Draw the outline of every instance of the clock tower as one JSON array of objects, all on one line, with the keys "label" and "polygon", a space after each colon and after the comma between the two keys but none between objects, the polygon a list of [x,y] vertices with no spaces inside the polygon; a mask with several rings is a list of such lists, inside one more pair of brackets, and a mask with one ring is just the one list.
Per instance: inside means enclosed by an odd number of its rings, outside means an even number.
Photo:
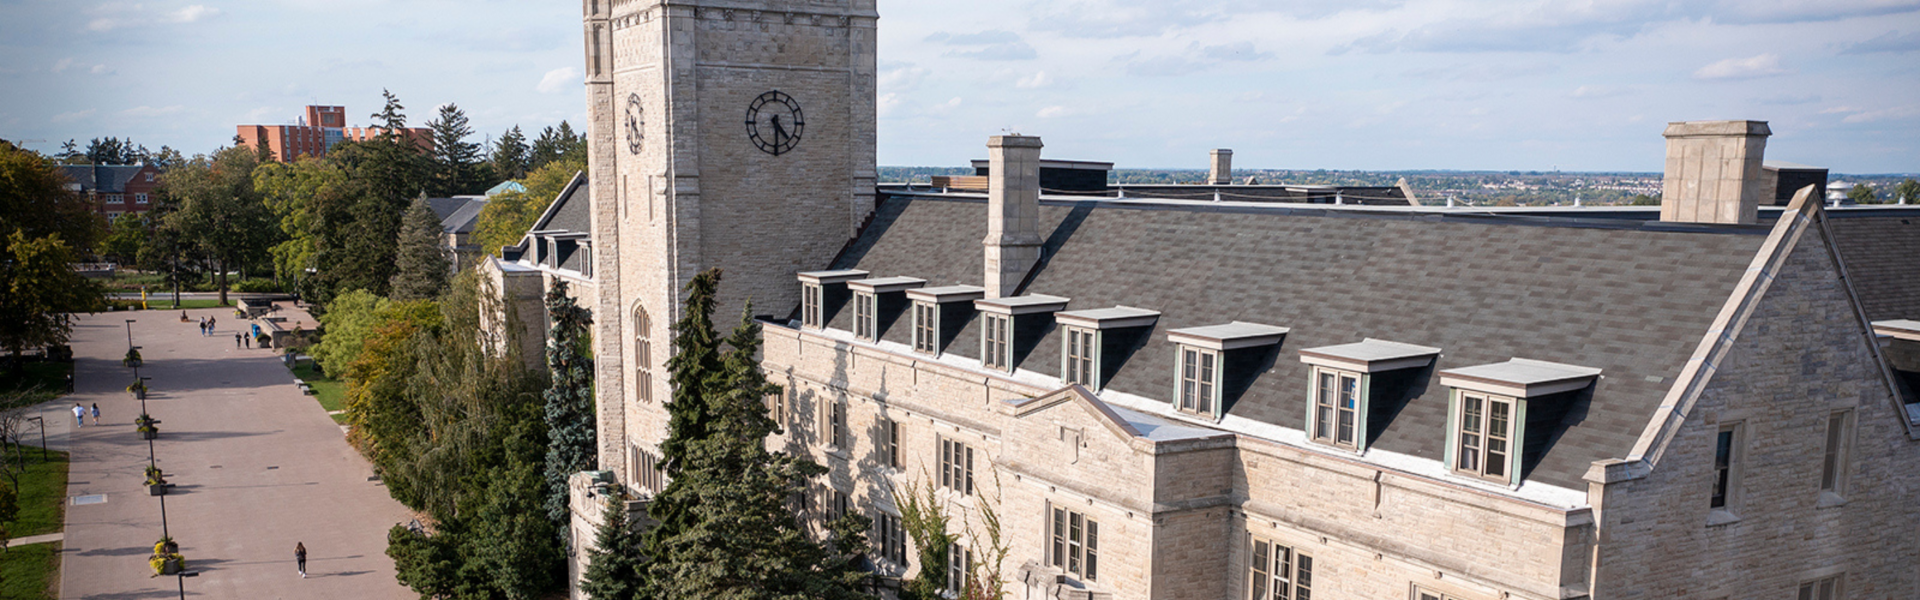
[{"label": "clock tower", "polygon": [[636,494],[655,494],[660,480],[652,469],[665,432],[670,326],[680,317],[683,286],[703,269],[725,269],[715,320],[724,335],[750,300],[755,314],[784,314],[799,302],[795,274],[827,265],[873,210],[876,172],[876,0],[583,0],[593,247],[598,298],[594,300],[600,469],[611,471]]}]

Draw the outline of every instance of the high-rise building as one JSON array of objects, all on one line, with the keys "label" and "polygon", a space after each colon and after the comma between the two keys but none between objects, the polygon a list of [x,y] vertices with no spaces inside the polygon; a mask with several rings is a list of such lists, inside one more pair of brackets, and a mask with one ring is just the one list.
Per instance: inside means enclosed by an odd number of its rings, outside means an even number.
[{"label": "high-rise building", "polygon": [[[306,107],[306,115],[297,125],[238,125],[236,136],[240,144],[251,147],[265,145],[273,155],[274,159],[283,161],[296,160],[301,156],[324,157],[329,150],[342,141],[364,141],[375,138],[385,133],[385,129],[377,127],[346,127],[345,107],[312,105]],[[423,152],[431,151],[433,144],[431,130],[424,128],[406,128],[400,133]]]}]

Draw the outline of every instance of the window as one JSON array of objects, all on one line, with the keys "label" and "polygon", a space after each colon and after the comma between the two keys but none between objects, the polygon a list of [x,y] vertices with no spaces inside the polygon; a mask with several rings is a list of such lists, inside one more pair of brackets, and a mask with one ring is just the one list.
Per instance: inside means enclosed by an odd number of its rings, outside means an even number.
[{"label": "window", "polygon": [[125,199],[123,194],[108,194],[106,201],[108,203],[124,203]]},{"label": "window", "polygon": [[136,204],[149,204],[149,198],[148,194],[144,193],[135,194],[135,198]]},{"label": "window", "polygon": [[1514,399],[1462,391],[1459,393],[1460,405],[1455,471],[1503,482],[1509,481]]},{"label": "window", "polygon": [[785,419],[787,402],[787,390],[783,389],[778,392],[767,396],[767,405],[769,418],[775,422],[776,426],[784,429],[786,423]]},{"label": "window", "polygon": [[966,588],[968,578],[971,571],[972,561],[971,551],[963,545],[956,542],[950,545],[948,556],[948,565],[947,592],[956,596],[962,593]]},{"label": "window", "polygon": [[880,419],[879,424],[879,441],[877,445],[881,451],[881,456],[884,466],[895,468],[902,468],[900,453],[900,422],[889,419]]},{"label": "window", "polygon": [[901,518],[881,511],[875,520],[873,543],[878,557],[897,566],[906,567],[906,538]]},{"label": "window", "polygon": [[1800,584],[1798,591],[1798,600],[1839,600],[1844,590],[1843,586],[1842,575],[1836,575]]},{"label": "window", "polygon": [[659,459],[653,454],[637,445],[629,445],[629,483],[642,491],[654,494],[660,493],[664,488],[664,477],[662,472],[659,468]]},{"label": "window", "polygon": [[1314,562],[1312,557],[1280,544],[1255,538],[1252,542],[1252,555],[1249,564],[1249,600],[1311,600],[1312,596]]},{"label": "window", "polygon": [[973,494],[973,472],[974,450],[961,442],[942,437],[940,441],[940,453],[941,467],[940,472],[941,486],[968,495]]},{"label": "window", "polygon": [[1011,316],[985,313],[983,321],[984,325],[982,355],[982,362],[984,367],[1005,370],[1011,369],[1011,346],[1009,342],[1011,331]]},{"label": "window", "polygon": [[837,520],[849,514],[850,506],[850,499],[847,493],[837,489],[833,489],[828,491],[829,501],[828,506],[830,511],[829,520]]},{"label": "window", "polygon": [[1098,567],[1098,524],[1084,514],[1060,508],[1052,508],[1051,524],[1051,565],[1090,581],[1097,579]]},{"label": "window", "polygon": [[823,416],[822,431],[823,429],[822,440],[827,446],[837,449],[843,449],[847,447],[847,419],[846,406],[844,402],[836,400],[825,404],[822,408]]},{"label": "window", "polygon": [[1414,600],[1467,600],[1459,596],[1430,590],[1416,586],[1414,587]]},{"label": "window", "polygon": [[1851,424],[1852,410],[1831,412],[1827,424],[1825,446],[1822,461],[1821,491],[1838,495],[1844,494],[1849,450],[1848,433]]},{"label": "window", "polygon": [[811,328],[821,328],[823,319],[822,299],[822,286],[815,284],[802,284],[802,316],[803,326]]},{"label": "window", "polygon": [[1743,454],[1743,427],[1738,423],[1722,425],[1715,436],[1714,469],[1710,508],[1718,510],[1731,510],[1736,504]]},{"label": "window", "polygon": [[926,302],[915,302],[913,306],[914,316],[914,330],[913,344],[916,351],[929,354],[938,354],[939,332],[939,325],[938,321],[939,311],[938,305]]},{"label": "window", "polygon": [[1077,327],[1066,327],[1065,332],[1062,378],[1065,383],[1081,385],[1097,389],[1098,385],[1095,376],[1095,366],[1096,346],[1098,338],[1096,331]]},{"label": "window", "polygon": [[153,182],[155,179],[155,175],[152,173],[144,173],[144,180],[147,182]]},{"label": "window", "polygon": [[860,292],[854,295],[855,315],[855,335],[861,339],[872,340],[876,338],[876,325],[875,308],[876,294]]},{"label": "window", "polygon": [[1312,425],[1312,438],[1319,442],[1358,450],[1358,425],[1360,405],[1360,376],[1353,373],[1324,369],[1315,369],[1314,412],[1314,421]]},{"label": "window", "polygon": [[1219,412],[1218,403],[1219,399],[1218,386],[1220,367],[1219,352],[1188,346],[1182,346],[1179,351],[1177,406],[1179,410],[1206,416],[1216,416]]},{"label": "window", "polygon": [[635,338],[635,381],[636,399],[641,402],[651,402],[652,396],[650,320],[644,308],[636,308],[634,316]]}]

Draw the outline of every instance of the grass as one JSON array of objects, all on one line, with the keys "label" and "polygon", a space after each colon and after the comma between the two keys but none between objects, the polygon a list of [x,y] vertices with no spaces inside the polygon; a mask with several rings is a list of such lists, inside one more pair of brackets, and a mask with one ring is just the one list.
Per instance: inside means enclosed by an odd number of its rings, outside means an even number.
[{"label": "grass", "polygon": [[[50,361],[46,362],[25,362],[23,377],[17,379],[0,374],[0,398],[5,398],[9,406],[29,406],[55,399],[66,394],[66,378],[72,371],[72,363]],[[21,394],[17,399],[14,394]]]},{"label": "grass", "polygon": [[[26,464],[26,470],[20,476],[19,512],[14,521],[8,524],[8,536],[23,537],[57,532],[63,529],[63,513],[68,477],[68,455],[63,452],[50,452],[44,461],[39,447],[20,446],[15,449]],[[16,466],[11,455],[8,459],[9,468]]]},{"label": "grass", "polygon": [[0,600],[53,600],[52,586],[59,569],[59,552],[62,544],[58,542],[10,547],[0,556]]},{"label": "grass", "polygon": [[[310,362],[303,362],[292,370],[295,376],[304,381],[316,392],[316,397],[322,407],[330,413],[344,410],[345,404],[346,386],[344,382],[317,373]],[[346,424],[346,414],[331,414],[336,423]]]},{"label": "grass", "polygon": [[171,302],[170,294],[164,300],[157,296],[152,297],[147,304],[149,310],[173,310],[213,308],[233,306],[232,302],[225,305],[220,304],[217,299],[184,299],[177,305]]}]

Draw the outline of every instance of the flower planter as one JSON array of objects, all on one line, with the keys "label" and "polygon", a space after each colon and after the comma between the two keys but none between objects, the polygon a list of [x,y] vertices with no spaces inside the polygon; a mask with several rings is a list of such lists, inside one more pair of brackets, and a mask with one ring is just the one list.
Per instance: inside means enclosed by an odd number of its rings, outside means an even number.
[{"label": "flower planter", "polygon": [[136,389],[133,393],[136,400],[146,400],[146,389]]},{"label": "flower planter", "polygon": [[169,484],[163,483],[153,484],[148,485],[150,496],[162,496],[166,495]]},{"label": "flower planter", "polygon": [[173,575],[178,573],[184,569],[184,558],[168,558],[162,564],[161,575]]},{"label": "flower planter", "polygon": [[152,430],[146,430],[140,432],[143,440],[152,440],[157,439],[157,429]]},{"label": "flower planter", "polygon": [[130,368],[137,368],[143,365],[143,360],[123,360],[123,366]]}]

